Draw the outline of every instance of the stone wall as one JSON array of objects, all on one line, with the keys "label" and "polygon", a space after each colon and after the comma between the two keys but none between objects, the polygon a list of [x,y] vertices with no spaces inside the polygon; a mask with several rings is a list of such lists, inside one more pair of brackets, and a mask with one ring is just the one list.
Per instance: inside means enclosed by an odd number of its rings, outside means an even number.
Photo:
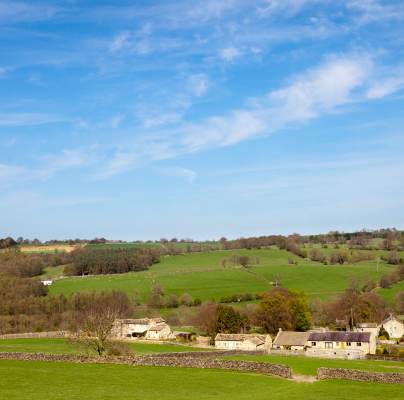
[{"label": "stone wall", "polygon": [[8,334],[0,335],[0,339],[19,339],[40,338],[64,338],[69,336],[70,335],[66,332],[62,331],[53,331],[49,332],[36,332],[22,333]]},{"label": "stone wall", "polygon": [[67,355],[35,354],[20,353],[0,353],[0,359],[10,360],[33,361],[50,361],[59,362],[113,364],[123,364],[135,366],[159,366],[172,367],[193,368],[233,370],[237,371],[250,372],[273,375],[285,378],[292,378],[292,373],[291,368],[287,366],[262,362],[235,360],[227,360],[208,357],[189,357],[179,356],[179,357],[159,355],[149,355],[130,357],[95,357]]},{"label": "stone wall", "polygon": [[404,384],[404,374],[400,373],[391,373],[375,372],[356,370],[337,368],[319,368],[317,372],[317,377],[319,380],[330,379],[342,379],[367,382],[389,383],[400,384]]}]

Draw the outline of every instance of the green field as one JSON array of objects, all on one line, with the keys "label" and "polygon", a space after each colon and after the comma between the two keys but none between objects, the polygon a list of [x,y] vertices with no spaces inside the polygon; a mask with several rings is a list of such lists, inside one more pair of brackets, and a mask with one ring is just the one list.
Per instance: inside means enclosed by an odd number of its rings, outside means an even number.
[{"label": "green field", "polygon": [[[20,352],[33,353],[56,354],[86,354],[88,350],[76,344],[64,339],[54,339],[43,338],[39,339],[0,339],[0,352]],[[197,351],[201,351],[201,348],[171,344],[139,343],[128,343],[134,353],[151,353],[174,352]]]},{"label": "green field", "polygon": [[0,397],[9,400],[83,400],[107,400],[111,399],[132,400],[155,400],[161,398],[169,400],[235,400],[294,400],[299,399],[312,400],[316,399],[339,400],[353,398],[372,400],[387,399],[391,400],[402,399],[403,385],[379,384],[345,381],[324,381],[312,383],[297,383],[293,381],[250,373],[241,373],[229,371],[160,367],[134,367],[123,365],[107,365],[17,361],[0,361]]},{"label": "green field", "polygon": [[[147,301],[151,286],[155,283],[162,285],[167,294],[181,295],[187,293],[203,300],[219,299],[223,296],[242,293],[259,293],[269,290],[277,275],[280,279],[282,286],[292,289],[306,291],[311,297],[328,298],[345,290],[351,279],[355,278],[363,282],[369,279],[378,280],[382,274],[393,271],[394,267],[381,262],[377,270],[377,261],[372,261],[349,265],[340,265],[328,266],[305,259],[300,259],[283,250],[271,249],[230,251],[216,251],[163,257],[160,263],[154,265],[147,271],[117,275],[110,275],[82,277],[75,277],[59,280],[50,288],[50,292],[56,294],[61,293],[68,294],[81,291],[104,290],[119,289],[131,294],[136,290],[143,301]],[[260,263],[247,269],[237,266],[223,267],[220,261],[233,255],[248,255],[253,259],[260,257]],[[293,258],[298,261],[298,265],[288,265],[288,258]]]},{"label": "green field", "polygon": [[321,367],[354,369],[371,371],[386,372],[397,372],[404,373],[404,362],[400,361],[395,362],[391,361],[367,360],[343,360],[320,358],[313,358],[302,356],[290,356],[274,355],[252,355],[232,356],[226,358],[233,359],[238,359],[254,361],[260,361],[287,365],[291,367],[294,373],[298,374],[315,376],[317,373],[317,369]]}]

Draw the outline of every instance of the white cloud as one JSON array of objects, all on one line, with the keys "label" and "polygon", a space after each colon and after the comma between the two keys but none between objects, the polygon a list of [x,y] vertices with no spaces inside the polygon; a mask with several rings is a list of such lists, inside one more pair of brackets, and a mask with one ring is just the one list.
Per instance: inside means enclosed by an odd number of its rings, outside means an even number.
[{"label": "white cloud", "polygon": [[10,68],[6,67],[0,67],[0,79],[5,78],[7,75],[11,70]]},{"label": "white cloud", "polygon": [[271,15],[282,12],[288,15],[294,15],[298,13],[304,9],[308,5],[322,1],[323,3],[328,0],[265,0],[262,5],[258,6],[258,13],[261,15]]},{"label": "white cloud", "polygon": [[57,14],[59,10],[56,7],[45,4],[37,4],[28,2],[8,1],[0,1],[0,20],[7,23],[8,22],[38,21],[46,20],[51,18]]},{"label": "white cloud", "polygon": [[387,76],[380,77],[369,89],[366,96],[370,99],[377,99],[382,98],[399,91],[404,88],[404,68],[403,67],[390,72]]},{"label": "white cloud", "polygon": [[7,113],[2,112],[4,113],[0,113],[0,126],[6,126],[10,127],[15,126],[27,126],[42,125],[52,123],[59,122],[63,120],[61,117],[54,115],[42,113],[17,113],[13,112]]},{"label": "white cloud", "polygon": [[0,164],[0,184],[6,184],[11,183],[17,179],[21,178],[26,172],[25,168],[21,166],[2,164]]},{"label": "white cloud", "polygon": [[86,166],[91,164],[95,161],[95,157],[91,150],[73,149],[65,149],[59,154],[48,156],[43,157],[42,160],[44,162],[43,166],[33,171],[32,175],[37,178],[42,179],[47,179],[59,173],[72,168],[76,168]]},{"label": "white cloud", "polygon": [[231,62],[240,57],[241,56],[241,52],[238,48],[231,46],[232,47],[228,47],[221,49],[219,54],[220,54],[221,59],[222,59],[227,62]]},{"label": "white cloud", "polygon": [[116,115],[110,119],[109,124],[112,129],[118,129],[124,119],[124,116],[120,115]]},{"label": "white cloud", "polygon": [[195,171],[188,168],[178,167],[168,167],[163,169],[159,169],[160,172],[165,175],[172,176],[184,179],[188,182],[191,183],[196,179],[197,175]]},{"label": "white cloud", "polygon": [[400,19],[404,18],[404,6],[402,2],[397,3],[393,4],[384,4],[376,0],[347,0],[347,8],[358,12],[358,16],[357,21],[360,24],[364,24],[373,22],[381,20],[385,20]]},{"label": "white cloud", "polygon": [[189,77],[188,82],[190,93],[198,97],[203,96],[208,91],[210,84],[209,79],[206,74],[194,74]]},{"label": "white cloud", "polygon": [[118,151],[110,158],[95,176],[98,179],[104,179],[127,171],[131,169],[136,165],[137,159],[135,152],[130,152]]},{"label": "white cloud", "polygon": [[130,36],[129,32],[125,31],[120,33],[112,39],[112,40],[109,46],[110,51],[115,52],[129,47],[131,43],[130,40]]},{"label": "white cloud", "polygon": [[235,110],[226,115],[210,117],[197,123],[181,124],[168,130],[153,133],[153,140],[146,136],[134,146],[135,150],[122,154],[118,153],[112,161],[105,167],[107,177],[123,171],[131,170],[138,161],[148,161],[169,159],[178,156],[208,149],[232,145],[258,136],[267,135],[337,110],[341,107],[353,101],[359,101],[365,97],[363,93],[372,69],[372,61],[366,56],[351,56],[328,59],[325,63],[295,78],[287,85],[282,88],[269,92],[267,96],[256,100],[253,106]]}]

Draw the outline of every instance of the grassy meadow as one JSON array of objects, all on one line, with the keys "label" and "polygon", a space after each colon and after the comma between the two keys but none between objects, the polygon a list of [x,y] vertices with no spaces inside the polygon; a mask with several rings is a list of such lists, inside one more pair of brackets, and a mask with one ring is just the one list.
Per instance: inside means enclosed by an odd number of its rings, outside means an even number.
[{"label": "grassy meadow", "polygon": [[[0,352],[18,352],[33,353],[56,354],[70,354],[81,355],[88,354],[89,350],[77,344],[65,339],[51,339],[47,338],[33,339],[0,339]],[[156,353],[175,352],[196,351],[200,351],[201,349],[194,347],[173,344],[141,343],[128,343],[134,353]],[[95,351],[93,354],[96,355]]]},{"label": "grassy meadow", "polygon": [[[325,265],[305,259],[297,258],[286,251],[273,248],[255,250],[215,251],[163,257],[160,263],[154,265],[147,271],[115,275],[104,275],[66,278],[56,281],[50,288],[50,292],[54,294],[69,294],[82,291],[94,291],[119,289],[131,294],[138,292],[142,301],[147,301],[151,286],[156,283],[162,285],[166,293],[180,295],[187,293],[202,300],[218,300],[223,296],[244,293],[258,293],[266,291],[272,288],[272,283],[278,278],[283,286],[287,288],[306,291],[310,297],[329,298],[345,290],[351,280],[356,279],[363,282],[369,279],[379,280],[382,274],[390,272],[395,268],[382,262],[377,267],[377,261],[367,261],[350,265]],[[248,268],[243,268],[239,266],[222,266],[222,260],[229,258],[233,255],[249,255],[255,264]],[[379,291],[388,299],[394,299],[392,292],[397,290],[393,288]],[[289,258],[295,259],[298,263],[291,265],[287,262]],[[53,278],[63,272],[59,268]],[[48,268],[46,273],[52,275],[52,270]],[[259,257],[259,264],[254,261]]]},{"label": "grassy meadow", "polygon": [[344,368],[371,371],[384,372],[397,372],[404,373],[404,362],[400,361],[361,360],[350,360],[307,357],[303,356],[286,356],[269,354],[271,355],[249,355],[231,356],[225,358],[253,361],[257,361],[288,365],[292,369],[295,374],[310,375],[315,376],[317,373],[317,369],[321,367],[336,368]]},{"label": "grassy meadow", "polygon": [[228,400],[265,400],[295,400],[299,399],[312,400],[317,399],[340,400],[354,397],[369,400],[378,400],[382,398],[392,400],[402,399],[402,385],[380,384],[333,380],[310,383],[299,383],[284,379],[255,374],[229,371],[162,367],[133,367],[125,365],[109,365],[14,361],[1,361],[0,362],[0,397],[9,400],[60,400],[91,399],[152,400],[162,398],[169,400]]}]

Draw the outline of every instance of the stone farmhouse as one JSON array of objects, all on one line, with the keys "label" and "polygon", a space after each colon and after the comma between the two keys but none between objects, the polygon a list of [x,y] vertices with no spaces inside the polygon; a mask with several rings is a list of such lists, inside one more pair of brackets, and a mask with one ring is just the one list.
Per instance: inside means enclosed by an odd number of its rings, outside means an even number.
[{"label": "stone farmhouse", "polygon": [[348,332],[330,331],[328,332],[311,332],[310,331],[306,348],[306,355],[314,357],[328,357],[335,358],[356,359],[365,358],[367,354],[376,354],[376,337],[370,332]]},{"label": "stone farmhouse", "polygon": [[367,354],[376,354],[376,336],[370,332],[317,331],[305,332],[279,331],[273,343],[273,353],[279,352],[293,354],[299,354],[314,357],[343,358],[346,359],[358,359],[365,358]]},{"label": "stone farmhouse", "polygon": [[218,333],[215,338],[215,348],[221,350],[233,350],[250,351],[269,352],[271,348],[272,344],[272,339],[270,335],[246,334],[226,334]]},{"label": "stone farmhouse", "polygon": [[304,351],[307,345],[309,334],[308,332],[303,332],[285,331],[279,330],[279,331],[273,343],[273,349],[278,350],[287,350],[297,352]]},{"label": "stone farmhouse", "polygon": [[117,319],[114,324],[111,334],[115,339],[134,339],[157,340],[161,340],[174,339],[175,337],[171,330],[170,326],[161,318],[143,318],[141,319]]},{"label": "stone farmhouse", "polygon": [[404,336],[404,324],[402,319],[401,318],[390,315],[387,319],[382,322],[378,327],[378,331],[382,327],[387,331],[391,339],[398,339]]}]

